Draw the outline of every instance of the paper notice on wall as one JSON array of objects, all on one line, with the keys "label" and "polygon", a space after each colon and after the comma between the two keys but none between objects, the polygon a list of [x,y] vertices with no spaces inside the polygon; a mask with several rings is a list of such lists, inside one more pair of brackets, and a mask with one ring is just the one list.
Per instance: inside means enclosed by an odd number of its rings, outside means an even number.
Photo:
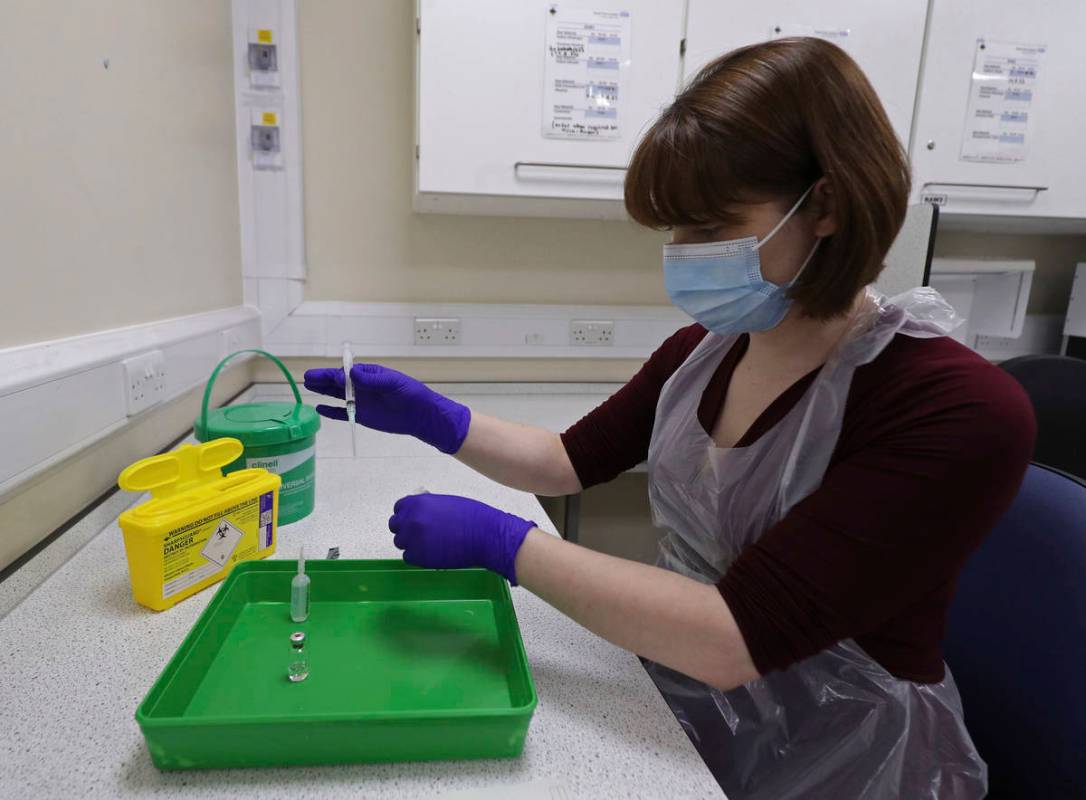
[{"label": "paper notice on wall", "polygon": [[770,39],[790,37],[814,37],[830,41],[848,52],[851,41],[850,36],[850,29],[827,26],[814,26],[794,24],[777,24],[772,27],[770,34]]},{"label": "paper notice on wall", "polygon": [[1046,46],[997,42],[979,39],[976,48],[960,158],[964,161],[994,163],[1018,163],[1026,160],[1033,133],[1039,73]]},{"label": "paper notice on wall", "polygon": [[628,103],[628,76],[630,61],[631,16],[627,11],[596,11],[566,8],[561,4],[552,4],[547,11],[546,20],[542,134],[547,137],[577,139],[618,139],[621,135],[622,107]]}]

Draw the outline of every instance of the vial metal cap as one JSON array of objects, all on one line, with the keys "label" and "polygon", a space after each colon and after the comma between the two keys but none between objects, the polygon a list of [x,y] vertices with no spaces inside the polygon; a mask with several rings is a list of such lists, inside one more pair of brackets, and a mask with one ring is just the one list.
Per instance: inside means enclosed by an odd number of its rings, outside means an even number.
[{"label": "vial metal cap", "polygon": [[305,633],[300,631],[290,634],[290,641],[293,646],[298,647],[305,643]]}]

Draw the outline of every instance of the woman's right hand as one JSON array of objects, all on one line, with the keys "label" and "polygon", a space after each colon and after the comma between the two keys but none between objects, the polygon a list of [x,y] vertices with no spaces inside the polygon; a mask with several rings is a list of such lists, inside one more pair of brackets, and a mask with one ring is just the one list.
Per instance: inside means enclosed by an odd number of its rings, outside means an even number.
[{"label": "woman's right hand", "polygon": [[[471,420],[471,409],[432,390],[423,383],[401,372],[375,364],[355,364],[350,372],[355,398],[355,421],[364,426],[383,432],[411,435],[447,454],[454,454],[460,449],[468,433]],[[342,368],[307,369],[303,383],[308,390],[333,397],[344,399],[345,376]],[[347,420],[346,409],[339,406],[317,405],[316,412],[330,419]]]}]

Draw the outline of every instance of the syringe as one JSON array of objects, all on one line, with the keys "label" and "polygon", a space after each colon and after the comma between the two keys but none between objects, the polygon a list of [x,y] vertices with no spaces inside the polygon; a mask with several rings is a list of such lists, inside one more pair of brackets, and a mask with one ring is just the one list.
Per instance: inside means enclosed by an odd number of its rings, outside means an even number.
[{"label": "syringe", "polygon": [[291,618],[293,622],[302,622],[307,619],[309,612],[309,601],[310,579],[305,573],[304,547],[300,547],[297,565],[297,573],[293,578],[291,584]]},{"label": "syringe", "polygon": [[345,396],[346,408],[349,422],[355,423],[355,401],[353,385],[350,374],[353,363],[352,355],[349,343],[344,341],[342,359],[345,381]]},{"label": "syringe", "polygon": [[355,432],[354,428],[356,420],[356,406],[353,383],[351,379],[351,369],[354,364],[349,342],[344,342],[342,354],[345,383],[344,387],[347,421],[351,427],[352,457],[357,458],[357,449]]}]

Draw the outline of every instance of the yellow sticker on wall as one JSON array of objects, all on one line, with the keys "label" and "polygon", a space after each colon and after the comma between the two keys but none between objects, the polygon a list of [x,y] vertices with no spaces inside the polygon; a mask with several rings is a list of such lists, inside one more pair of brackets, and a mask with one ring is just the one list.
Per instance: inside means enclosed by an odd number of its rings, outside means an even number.
[{"label": "yellow sticker on wall", "polygon": [[274,112],[262,112],[262,124],[265,125],[273,126],[277,125],[277,114]]},{"label": "yellow sticker on wall", "polygon": [[273,31],[270,29],[257,29],[257,42],[263,44],[273,44]]}]

